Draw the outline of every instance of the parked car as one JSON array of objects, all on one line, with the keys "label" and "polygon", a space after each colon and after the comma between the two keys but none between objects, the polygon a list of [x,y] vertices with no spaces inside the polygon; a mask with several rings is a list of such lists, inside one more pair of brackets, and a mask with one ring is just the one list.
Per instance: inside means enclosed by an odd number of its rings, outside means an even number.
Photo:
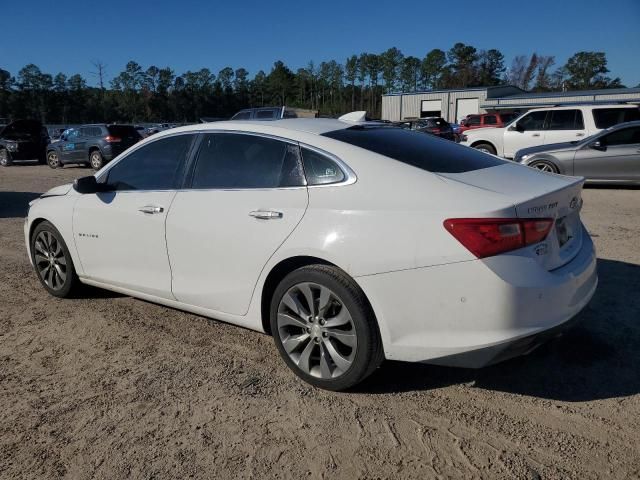
[{"label": "parked car", "polygon": [[328,119],[290,119],[264,123],[233,121],[182,127],[150,136],[96,174],[53,189],[31,203],[24,230],[29,257],[46,292],[64,298],[83,282],[271,334],[284,362],[300,377],[316,386],[338,391],[352,386],[371,374],[383,359],[478,367],[531,351],[545,339],[560,333],[591,298],[597,285],[595,248],[578,215],[583,179],[548,174],[425,135],[390,125]]},{"label": "parked car", "polygon": [[317,110],[311,110],[295,108],[283,106],[277,107],[265,107],[244,109],[238,112],[231,117],[231,120],[275,120],[287,118],[315,118],[318,114]]},{"label": "parked car", "polygon": [[455,138],[453,129],[447,121],[440,117],[427,117],[403,122],[409,129],[424,133],[426,133],[449,140],[454,140]]},{"label": "parked car", "polygon": [[143,138],[147,138],[145,137],[148,136],[147,130],[148,132],[148,128],[142,125],[135,125],[134,127],[142,139]]},{"label": "parked car", "polygon": [[23,120],[16,120],[1,128],[0,133],[0,166],[10,166],[15,160],[37,160],[41,163],[44,163],[45,157],[45,151],[50,140],[47,130],[40,121],[25,119]]},{"label": "parked car", "polygon": [[113,159],[125,150],[139,141],[141,137],[133,125],[108,124],[91,124],[65,130],[58,142],[52,143],[47,147],[46,160],[50,168],[57,168],[69,164],[86,164],[97,170]]},{"label": "parked car", "polygon": [[561,143],[529,148],[520,150],[516,154],[514,160],[518,162],[543,171],[568,175],[584,176],[587,182],[600,183],[626,183],[631,184],[640,183],[640,121],[619,124],[578,142]]},{"label": "parked car", "polygon": [[616,124],[628,121],[640,120],[640,111],[637,106],[621,104],[604,105],[600,104],[541,108],[531,110],[516,119],[507,128],[485,128],[469,130],[461,135],[461,144],[475,148],[485,152],[511,159],[518,150],[535,146],[583,139],[600,131]]},{"label": "parked car", "polygon": [[487,114],[469,115],[461,121],[457,133],[463,133],[467,130],[481,128],[502,128],[509,124],[514,119],[518,116],[518,114],[512,113],[489,113]]}]

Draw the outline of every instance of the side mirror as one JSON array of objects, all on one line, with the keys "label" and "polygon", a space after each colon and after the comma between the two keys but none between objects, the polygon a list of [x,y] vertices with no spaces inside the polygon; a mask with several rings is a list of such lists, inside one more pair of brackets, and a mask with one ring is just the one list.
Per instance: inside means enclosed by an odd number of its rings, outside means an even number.
[{"label": "side mirror", "polygon": [[78,193],[85,194],[91,194],[101,192],[108,191],[107,185],[102,183],[98,183],[94,175],[79,178],[74,181],[73,187]]},{"label": "side mirror", "polygon": [[599,141],[595,141],[588,146],[591,148],[600,151],[606,151],[606,146],[603,142]]},{"label": "side mirror", "polygon": [[517,131],[521,133],[525,131],[525,128],[520,124],[516,122],[509,128],[516,131]]}]

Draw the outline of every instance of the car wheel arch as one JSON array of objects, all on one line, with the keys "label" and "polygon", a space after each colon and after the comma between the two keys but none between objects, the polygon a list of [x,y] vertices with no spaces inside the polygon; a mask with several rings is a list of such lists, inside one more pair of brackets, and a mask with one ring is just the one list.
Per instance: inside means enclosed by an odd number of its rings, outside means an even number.
[{"label": "car wheel arch", "polygon": [[486,140],[476,140],[478,141],[474,141],[470,146],[475,149],[478,145],[485,144],[490,146],[497,152],[498,150],[495,145],[491,142]]}]

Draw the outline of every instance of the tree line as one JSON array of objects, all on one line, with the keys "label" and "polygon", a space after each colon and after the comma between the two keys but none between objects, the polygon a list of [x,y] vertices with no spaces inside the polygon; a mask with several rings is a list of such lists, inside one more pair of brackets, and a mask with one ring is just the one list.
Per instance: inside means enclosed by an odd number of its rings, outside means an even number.
[{"label": "tree line", "polygon": [[130,122],[152,122],[165,121],[194,122],[203,117],[228,117],[242,108],[272,105],[284,105],[318,110],[321,115],[334,115],[354,110],[368,110],[370,117],[379,117],[382,93],[503,85],[515,85],[525,90],[550,91],[621,87],[620,78],[610,78],[605,52],[577,52],[563,65],[555,68],[555,57],[536,54],[515,56],[507,69],[503,53],[496,49],[479,50],[469,44],[457,43],[449,50],[432,49],[422,58],[404,54],[395,46],[379,54],[365,53],[350,56],[342,63],[332,60],[317,64],[312,61],[294,71],[281,61],[276,61],[268,74],[261,69],[251,77],[247,69],[226,67],[215,74],[207,68],[177,74],[171,67],[143,66],[132,60],[107,83],[107,66],[99,61],[93,62],[94,85],[89,85],[83,75],[48,74],[33,64],[26,65],[15,76],[0,67],[0,117],[17,118],[36,118],[45,123]]}]

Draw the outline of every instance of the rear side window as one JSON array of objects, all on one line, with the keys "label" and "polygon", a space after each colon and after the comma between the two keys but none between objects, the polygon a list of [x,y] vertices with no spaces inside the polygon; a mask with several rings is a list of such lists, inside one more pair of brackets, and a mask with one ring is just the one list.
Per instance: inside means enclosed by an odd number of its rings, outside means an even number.
[{"label": "rear side window", "polygon": [[430,172],[451,173],[458,173],[482,169],[504,164],[504,162],[494,157],[447,140],[443,140],[427,134],[393,127],[377,127],[358,126],[324,133],[324,136],[353,145]]},{"label": "rear side window", "polygon": [[346,177],[341,168],[332,160],[326,156],[319,153],[313,150],[302,147],[302,154],[308,185],[324,185],[338,183],[344,181]]},{"label": "rear side window", "polygon": [[488,115],[484,117],[484,124],[487,125],[495,125],[499,122],[497,122],[497,117],[494,115]]},{"label": "rear side window", "polygon": [[277,118],[277,111],[275,110],[258,110],[256,113],[256,119],[273,119]]},{"label": "rear side window", "polygon": [[617,124],[625,122],[640,120],[640,108],[599,108],[593,109],[593,114],[596,127],[600,129],[605,129]]},{"label": "rear side window", "polygon": [[550,112],[550,117],[548,129],[551,130],[580,130],[584,129],[582,113],[580,110],[558,110]]},{"label": "rear side window", "polygon": [[294,187],[304,185],[304,177],[300,161],[298,146],[278,140],[254,135],[220,133],[205,135],[198,152],[193,177],[192,188],[203,189],[233,189]]},{"label": "rear side window", "polygon": [[114,190],[169,190],[178,188],[181,179],[184,162],[194,135],[177,135],[160,139],[147,144],[139,148],[121,160],[110,169],[107,176],[106,182],[114,187]]}]

